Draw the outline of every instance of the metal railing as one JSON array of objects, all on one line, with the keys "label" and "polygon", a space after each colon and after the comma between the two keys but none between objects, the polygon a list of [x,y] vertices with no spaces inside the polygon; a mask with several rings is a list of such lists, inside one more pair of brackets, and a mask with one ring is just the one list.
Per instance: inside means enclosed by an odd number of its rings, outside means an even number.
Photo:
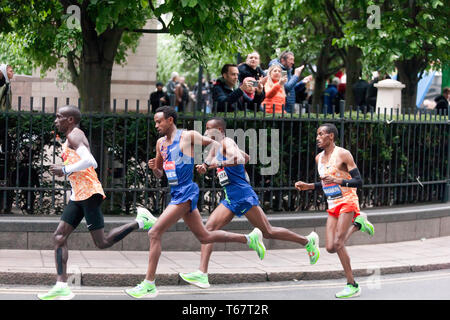
[{"label": "metal railing", "polygon": [[[294,187],[295,181],[318,182],[315,158],[319,151],[316,145],[316,132],[321,123],[330,122],[337,126],[340,136],[337,144],[351,151],[364,181],[364,187],[358,190],[361,208],[444,201],[448,201],[450,171],[448,161],[450,157],[449,138],[449,123],[447,114],[420,110],[412,115],[392,110],[379,110],[375,112],[345,107],[342,103],[339,113],[326,114],[319,108],[303,105],[295,113],[277,114],[268,114],[254,106],[250,109],[229,111],[217,113],[216,105],[209,114],[205,110],[179,113],[178,127],[204,132],[206,121],[212,117],[219,116],[227,120],[227,128],[244,135],[245,146],[239,145],[254,158],[246,167],[252,185],[259,198],[265,212],[291,212],[311,210],[324,210],[327,204],[321,191],[298,192]],[[158,135],[154,127],[153,114],[149,103],[142,109],[138,103],[132,107],[126,99],[120,111],[116,100],[110,112],[83,112],[81,127],[90,141],[91,147],[99,165],[97,172],[107,195],[103,208],[105,214],[131,214],[139,204],[148,207],[156,214],[160,214],[169,201],[169,189],[165,178],[158,180],[150,173],[146,162],[155,155],[155,146]],[[68,200],[70,185],[67,180],[54,177],[49,172],[50,164],[60,162],[61,144],[53,125],[58,103],[55,98],[49,111],[44,98],[38,111],[34,108],[32,99],[28,108],[21,107],[20,98],[18,110],[0,111],[0,211],[7,212],[17,207],[27,214],[59,214]],[[223,196],[222,190],[212,173],[202,176],[195,173],[195,180],[200,187],[199,208],[205,215],[213,211]],[[262,174],[270,165],[278,169],[270,174]],[[260,161],[264,151],[271,162]],[[268,146],[267,150],[259,150],[264,143]]]}]

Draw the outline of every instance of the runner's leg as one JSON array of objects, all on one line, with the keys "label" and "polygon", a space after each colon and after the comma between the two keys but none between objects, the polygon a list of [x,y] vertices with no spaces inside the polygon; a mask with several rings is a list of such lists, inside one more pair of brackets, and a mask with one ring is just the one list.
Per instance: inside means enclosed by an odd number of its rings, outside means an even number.
[{"label": "runner's leg", "polygon": [[61,220],[55,232],[53,237],[54,241],[55,253],[55,263],[57,271],[57,281],[62,282],[67,282],[67,271],[68,251],[67,240],[69,236],[74,230],[75,228],[69,224]]},{"label": "runner's leg", "polygon": [[247,243],[247,239],[244,234],[240,234],[228,232],[222,230],[208,231],[203,223],[198,209],[193,210],[195,211],[184,213],[183,219],[190,229],[202,244],[217,242],[232,242]]},{"label": "runner's leg", "polygon": [[[208,219],[205,227],[208,231],[212,231],[219,230],[229,223],[234,217],[234,213],[222,204],[220,204],[212,213]],[[214,243],[207,244],[201,244],[201,254],[200,265],[199,270],[203,272],[203,273],[207,273],[208,269],[209,262],[213,249]]]},{"label": "runner's leg", "polygon": [[338,255],[344,270],[348,283],[354,283],[354,279],[353,276],[350,262],[350,258],[347,251],[345,247],[345,242],[348,231],[352,222],[354,212],[348,213],[340,213],[337,224],[336,229],[334,240],[334,249]]},{"label": "runner's leg", "polygon": [[268,220],[264,212],[260,206],[253,206],[245,215],[249,221],[253,226],[258,228],[262,231],[264,238],[269,239],[276,239],[285,241],[289,241],[298,243],[304,246],[308,243],[308,239],[305,237],[297,234],[285,228],[279,227],[273,227]]},{"label": "runner's leg", "polygon": [[150,242],[149,256],[149,260],[148,267],[145,279],[149,281],[154,281],[157,267],[158,263],[161,253],[161,238],[165,231],[177,222],[184,214],[190,210],[190,201],[184,203],[176,205],[168,205],[164,211],[161,215],[148,233]]}]

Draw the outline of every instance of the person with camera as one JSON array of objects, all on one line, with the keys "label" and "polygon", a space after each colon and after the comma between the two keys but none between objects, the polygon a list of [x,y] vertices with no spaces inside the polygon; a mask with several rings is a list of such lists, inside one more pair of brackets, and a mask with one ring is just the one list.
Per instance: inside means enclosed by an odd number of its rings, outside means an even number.
[{"label": "person with camera", "polygon": [[[258,81],[244,80],[242,84],[237,88],[236,87],[238,80],[239,72],[238,67],[234,64],[225,64],[222,69],[221,72],[222,77],[218,78],[213,87],[212,95],[214,107],[217,107],[217,112],[232,112],[236,110],[245,110],[243,109],[254,110],[264,99],[264,80]],[[250,91],[253,86],[255,89],[253,100],[243,93],[246,91]]]},{"label": "person with camera", "polygon": [[260,66],[260,56],[258,52],[254,51],[247,55],[246,61],[245,63],[241,63],[238,67],[239,73],[239,82],[241,83],[243,82],[245,78],[250,77],[254,78],[254,80],[260,80],[266,76],[265,72],[264,72]]},{"label": "person with camera", "polygon": [[264,88],[266,93],[264,101],[262,103],[263,108],[264,108],[266,113],[281,113],[286,112],[284,109],[285,105],[286,97],[285,87],[284,86],[287,81],[287,75],[283,71],[280,65],[274,63],[268,70],[268,74],[266,83]]}]

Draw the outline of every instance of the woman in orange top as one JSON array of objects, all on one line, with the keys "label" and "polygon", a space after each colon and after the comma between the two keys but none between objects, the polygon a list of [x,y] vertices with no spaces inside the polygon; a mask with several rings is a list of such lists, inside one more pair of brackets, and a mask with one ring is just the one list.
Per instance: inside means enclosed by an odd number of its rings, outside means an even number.
[{"label": "woman in orange top", "polygon": [[287,81],[287,76],[282,76],[282,69],[278,64],[274,64],[269,68],[268,73],[268,77],[267,81],[265,85],[265,98],[262,104],[264,106],[266,113],[282,113],[285,103],[286,99],[286,95],[285,91],[284,86]]}]

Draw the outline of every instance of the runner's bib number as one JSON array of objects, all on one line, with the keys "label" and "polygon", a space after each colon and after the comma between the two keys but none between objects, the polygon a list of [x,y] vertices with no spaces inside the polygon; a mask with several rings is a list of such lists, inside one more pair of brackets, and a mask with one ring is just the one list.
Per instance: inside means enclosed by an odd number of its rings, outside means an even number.
[{"label": "runner's bib number", "polygon": [[217,177],[218,175],[220,185],[223,187],[229,184],[229,179],[224,168],[217,168]]},{"label": "runner's bib number", "polygon": [[325,194],[328,200],[332,200],[336,199],[341,198],[343,197],[342,190],[339,185],[335,184],[329,184],[327,185],[323,185],[322,187]]},{"label": "runner's bib number", "polygon": [[164,161],[163,167],[167,177],[169,185],[178,185],[178,179],[176,173],[176,169],[175,162],[173,161],[166,161],[165,163]]}]

